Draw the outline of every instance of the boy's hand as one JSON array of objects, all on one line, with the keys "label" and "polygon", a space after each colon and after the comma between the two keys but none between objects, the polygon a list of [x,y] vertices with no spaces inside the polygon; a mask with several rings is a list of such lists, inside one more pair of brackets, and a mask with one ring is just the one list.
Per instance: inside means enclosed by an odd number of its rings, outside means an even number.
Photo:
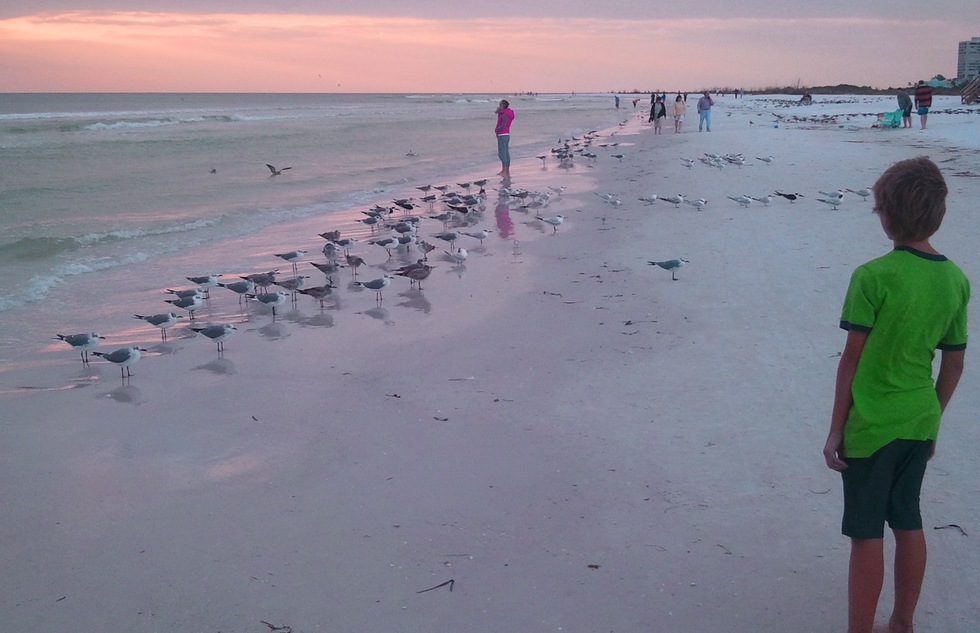
[{"label": "boy's hand", "polygon": [[847,468],[847,464],[841,458],[841,454],[843,446],[843,434],[831,433],[826,442],[823,453],[826,463],[829,468],[838,472],[841,472]]}]

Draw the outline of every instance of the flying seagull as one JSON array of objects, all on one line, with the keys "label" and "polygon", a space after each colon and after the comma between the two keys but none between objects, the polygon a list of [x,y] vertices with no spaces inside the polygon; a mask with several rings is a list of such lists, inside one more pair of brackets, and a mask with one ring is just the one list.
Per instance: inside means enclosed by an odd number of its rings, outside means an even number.
[{"label": "flying seagull", "polygon": [[274,166],[270,164],[266,164],[266,165],[272,173],[270,177],[274,177],[280,175],[284,171],[288,170],[293,168],[291,166],[283,167],[285,168],[278,169]]}]

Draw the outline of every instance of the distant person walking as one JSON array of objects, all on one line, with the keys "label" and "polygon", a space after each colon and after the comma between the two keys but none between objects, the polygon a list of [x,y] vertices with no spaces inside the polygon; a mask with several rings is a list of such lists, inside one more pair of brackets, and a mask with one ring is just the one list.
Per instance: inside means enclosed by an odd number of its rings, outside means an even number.
[{"label": "distant person walking", "polygon": [[498,145],[498,156],[501,162],[502,168],[498,175],[508,178],[510,177],[509,167],[511,162],[509,150],[510,127],[515,117],[514,111],[510,109],[508,100],[501,100],[497,109],[496,108],[497,120],[495,129]]},{"label": "distant person walking", "polygon": [[904,89],[899,89],[897,97],[898,106],[902,111],[902,128],[911,128],[911,113],[913,106],[912,100],[908,94]]},{"label": "distant person walking", "polygon": [[915,90],[915,105],[917,109],[917,113],[920,117],[921,129],[926,129],[928,114],[932,104],[933,91],[931,86],[922,81],[920,81]]},{"label": "distant person walking", "polygon": [[680,133],[682,128],[684,117],[686,110],[686,106],[680,94],[678,94],[673,105],[674,129],[674,133]]},{"label": "distant person walking", "polygon": [[662,123],[664,118],[666,118],[666,107],[659,95],[651,109],[650,119],[654,124],[654,134],[662,134]]},{"label": "distant person walking", "polygon": [[711,132],[711,125],[710,110],[713,105],[713,101],[709,95],[708,91],[705,91],[697,103],[697,111],[699,115],[699,124],[698,128],[699,132],[702,131],[702,127],[706,127],[707,131]]},{"label": "distant person walking", "polygon": [[619,109],[620,107],[620,99],[619,95],[615,95],[614,98],[615,105],[616,109]]}]

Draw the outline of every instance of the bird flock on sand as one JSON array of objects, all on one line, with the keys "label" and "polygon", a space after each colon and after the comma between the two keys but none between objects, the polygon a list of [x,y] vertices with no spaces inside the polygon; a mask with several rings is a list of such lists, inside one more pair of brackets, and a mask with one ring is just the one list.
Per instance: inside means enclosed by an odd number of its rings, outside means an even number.
[{"label": "bird flock on sand", "polygon": [[[706,153],[698,159],[680,158],[682,164],[690,170],[699,162],[711,168],[722,170],[732,166],[740,167],[747,166],[747,158],[742,154],[728,154]],[[726,196],[727,199],[736,203],[743,209],[757,204],[766,207],[778,197],[793,202],[806,196],[797,192],[792,193],[776,190],[761,195],[754,195],[747,193]],[[705,198],[696,198],[682,194],[649,194],[638,198],[648,206],[660,201],[671,204],[676,208],[683,204],[689,205],[700,211],[709,204]],[[815,195],[814,199],[829,206],[835,211],[843,205],[845,193],[851,193],[865,201],[872,193],[869,188],[853,189],[846,188],[833,191],[820,191]],[[764,165],[771,165],[775,159],[772,155],[755,157]],[[610,194],[597,194],[614,204],[622,204]]]},{"label": "bird flock on sand", "polygon": [[[250,306],[258,306],[275,321],[286,303],[295,307],[303,294],[323,311],[332,298],[336,300],[341,291],[336,279],[342,269],[350,271],[347,291],[372,290],[376,308],[381,308],[387,290],[399,280],[408,279],[408,291],[421,298],[423,284],[440,264],[461,277],[473,251],[483,253],[483,244],[495,231],[482,226],[487,203],[487,178],[450,185],[418,185],[421,196],[395,199],[387,206],[377,205],[363,212],[356,222],[369,228],[371,236],[346,236],[337,228],[317,234],[323,240],[322,257],[303,248],[274,253],[278,263],[267,270],[245,274],[187,276],[188,288],[165,288],[167,311],[135,313],[133,317],[159,330],[162,341],[169,341],[169,331],[183,321],[188,322],[188,338],[199,335],[214,342],[219,356],[223,355],[226,341],[239,330],[235,323],[199,323],[201,312],[211,316],[218,293],[237,297],[240,324],[249,320]],[[547,208],[560,196],[565,187],[551,187],[546,193],[502,186],[496,189],[496,210],[505,205],[508,210],[529,215],[528,224],[537,224],[540,231],[555,234],[565,218],[562,214],[546,215]],[[83,365],[89,365],[90,354],[118,366],[124,382],[131,374],[131,368],[149,350],[135,344],[108,352],[93,351],[106,337],[97,332],[57,335],[57,339],[79,351]],[[380,276],[363,280],[358,276],[366,269],[380,269]],[[274,178],[292,167],[267,166]],[[280,274],[282,265],[290,265],[290,274]],[[309,269],[299,269],[305,263]]]}]

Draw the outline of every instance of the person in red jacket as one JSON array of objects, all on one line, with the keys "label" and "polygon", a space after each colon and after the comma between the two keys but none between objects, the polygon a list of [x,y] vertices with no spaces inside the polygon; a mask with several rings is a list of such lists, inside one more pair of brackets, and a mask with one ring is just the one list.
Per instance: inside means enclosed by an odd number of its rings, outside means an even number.
[{"label": "person in red jacket", "polygon": [[920,117],[921,129],[925,129],[927,124],[928,113],[932,103],[933,92],[932,87],[921,80],[915,89],[915,104],[917,108],[917,112]]}]

